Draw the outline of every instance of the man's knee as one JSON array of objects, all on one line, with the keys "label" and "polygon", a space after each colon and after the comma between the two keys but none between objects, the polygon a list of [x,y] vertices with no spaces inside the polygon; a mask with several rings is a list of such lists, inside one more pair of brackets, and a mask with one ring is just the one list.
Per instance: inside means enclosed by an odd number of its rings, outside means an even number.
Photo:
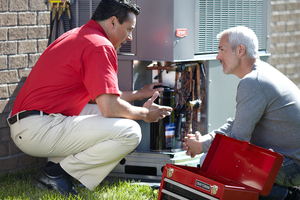
[{"label": "man's knee", "polygon": [[125,135],[123,136],[127,139],[126,140],[130,141],[135,144],[131,144],[136,146],[140,143],[142,136],[141,132],[141,128],[140,126],[136,121],[132,120],[127,120],[123,123],[126,123],[126,128],[124,130]]},{"label": "man's knee", "polygon": [[135,135],[136,139],[136,144],[138,145],[140,142],[142,137],[141,128],[140,126],[137,122],[132,120],[133,122],[133,126],[132,124],[133,128],[134,131],[133,131]]}]

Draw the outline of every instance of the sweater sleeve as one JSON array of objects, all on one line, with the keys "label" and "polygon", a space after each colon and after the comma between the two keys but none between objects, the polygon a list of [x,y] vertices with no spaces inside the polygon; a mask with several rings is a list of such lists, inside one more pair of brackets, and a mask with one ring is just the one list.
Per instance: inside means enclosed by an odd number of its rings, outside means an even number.
[{"label": "sweater sleeve", "polygon": [[223,135],[228,135],[228,134],[232,129],[233,124],[234,120],[233,118],[229,118],[226,123],[219,128],[215,130],[214,130],[210,133],[209,134],[211,137],[211,139],[204,142],[203,142],[202,146],[202,150],[205,152],[207,152],[209,150],[211,143],[212,142],[214,137],[215,137],[216,133],[225,134]]},{"label": "sweater sleeve", "polygon": [[267,104],[267,100],[262,88],[257,78],[256,73],[252,74],[250,74],[241,80],[238,87],[236,101],[237,101],[235,119],[233,124],[232,129],[228,134],[228,136],[236,139],[244,141],[244,140],[249,141],[257,123],[259,122],[263,115],[265,111]]}]

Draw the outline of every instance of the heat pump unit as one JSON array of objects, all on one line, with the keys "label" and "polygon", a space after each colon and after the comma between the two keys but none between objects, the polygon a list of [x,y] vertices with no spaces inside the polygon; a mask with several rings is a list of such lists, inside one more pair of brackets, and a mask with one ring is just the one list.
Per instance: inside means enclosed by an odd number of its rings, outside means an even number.
[{"label": "heat pump unit", "polygon": [[[257,34],[259,42],[259,49],[261,53],[269,52],[270,16],[270,0],[133,0],[133,2],[138,4],[141,8],[141,13],[138,15],[136,27],[133,34],[133,41],[128,43],[119,51],[119,55],[123,55],[128,56],[120,59],[143,60],[178,61],[199,59],[199,56],[216,53],[218,52],[216,35],[221,31],[231,27],[243,25],[249,27]],[[90,19],[94,11],[101,0],[76,0],[71,7],[73,15],[72,27],[77,27],[82,25]]]}]

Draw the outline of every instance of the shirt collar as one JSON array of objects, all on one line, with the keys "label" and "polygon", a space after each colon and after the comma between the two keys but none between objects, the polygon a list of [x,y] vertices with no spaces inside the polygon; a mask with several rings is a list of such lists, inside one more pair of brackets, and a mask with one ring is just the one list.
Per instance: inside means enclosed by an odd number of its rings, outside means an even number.
[{"label": "shirt collar", "polygon": [[108,37],[104,30],[99,23],[92,19],[88,21],[89,22],[85,24],[88,26],[94,28],[98,30],[107,38],[108,38]]}]

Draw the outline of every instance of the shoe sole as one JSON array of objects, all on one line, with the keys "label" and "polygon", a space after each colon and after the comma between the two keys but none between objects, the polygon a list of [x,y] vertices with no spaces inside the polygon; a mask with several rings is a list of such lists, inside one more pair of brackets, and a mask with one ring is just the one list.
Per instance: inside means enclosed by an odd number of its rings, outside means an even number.
[{"label": "shoe sole", "polygon": [[63,195],[68,196],[70,194],[75,197],[76,196],[80,194],[78,192],[76,193],[69,192],[63,193],[59,191],[52,189],[51,189],[39,182],[35,180],[34,179],[32,183],[33,185],[33,186],[43,189],[51,190],[59,192]]},{"label": "shoe sole", "polygon": [[46,186],[35,180],[34,179],[32,184],[36,187],[43,189],[48,189]]}]

